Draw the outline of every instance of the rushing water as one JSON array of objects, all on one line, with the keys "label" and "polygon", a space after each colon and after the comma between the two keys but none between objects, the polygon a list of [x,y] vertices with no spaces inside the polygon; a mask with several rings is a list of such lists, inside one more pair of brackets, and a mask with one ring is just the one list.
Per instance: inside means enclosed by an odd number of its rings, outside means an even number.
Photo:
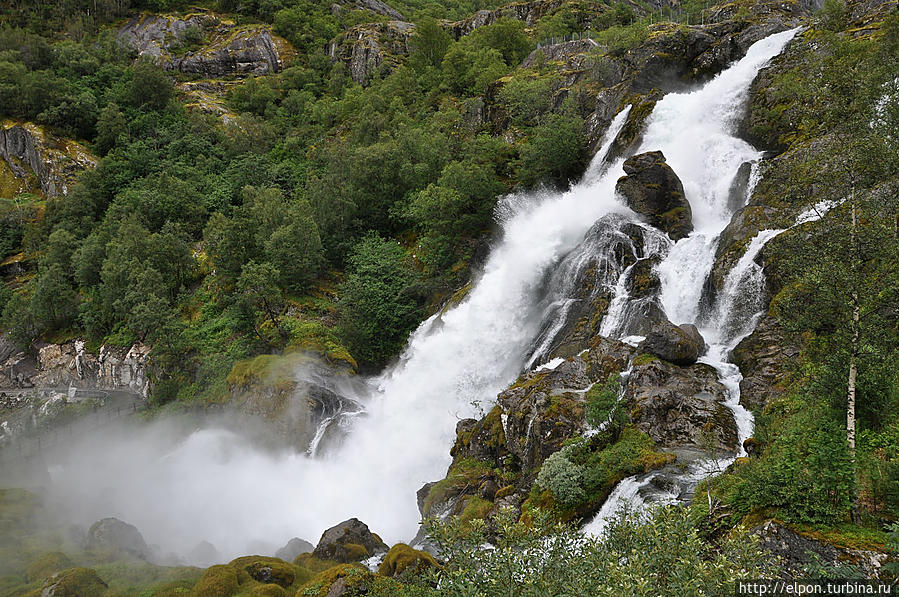
[{"label": "rushing water", "polygon": [[[488,405],[525,367],[542,361],[576,305],[570,294],[588,260],[601,271],[601,288],[614,298],[603,331],[618,337],[632,336],[647,308],[663,309],[674,323],[696,322],[704,279],[711,268],[717,236],[731,217],[727,194],[741,164],[758,159],[758,151],[732,135],[748,86],[760,68],[786,45],[794,32],[784,32],[756,43],[743,59],[695,92],[665,96],[649,118],[640,151],[661,149],[682,180],[692,206],[696,232],[675,244],[644,224],[615,198],[614,185],[623,172],[621,158],[609,163],[604,156],[628,116],[627,109],[616,117],[584,179],[562,194],[547,191],[507,196],[498,210],[502,234],[468,296],[460,304],[427,320],[412,335],[400,360],[351,397],[364,411],[325,413],[329,425],[338,422],[346,431],[343,442],[313,457],[327,426],[322,427],[308,453],[261,451],[231,431],[205,428],[183,436],[161,434],[151,428],[119,438],[116,452],[101,448],[71,453],[50,468],[58,492],[89,521],[113,515],[132,523],[163,550],[183,554],[200,541],[211,541],[226,557],[247,552],[261,539],[276,547],[295,535],[315,542],[325,528],[355,515],[390,542],[410,539],[417,531],[419,518],[415,494],[422,484],[444,476],[458,418],[477,414],[477,404]],[[624,283],[630,265],[620,258],[630,250],[633,258],[660,257],[661,298],[640,304],[628,299]],[[721,372],[744,439],[752,426],[737,406],[739,371],[722,361],[728,339],[716,338],[708,359]],[[620,484],[615,493],[634,500],[640,479]],[[627,224],[644,236],[640,252],[621,230]],[[596,224],[604,233],[587,234]]]}]

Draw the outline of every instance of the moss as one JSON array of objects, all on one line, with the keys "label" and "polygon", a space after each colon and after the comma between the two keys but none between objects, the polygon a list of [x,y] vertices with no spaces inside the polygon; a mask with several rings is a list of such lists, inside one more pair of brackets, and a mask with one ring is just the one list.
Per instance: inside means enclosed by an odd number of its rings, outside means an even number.
[{"label": "moss", "polygon": [[467,499],[464,508],[460,516],[461,521],[466,524],[476,519],[486,519],[493,507],[493,502],[484,499],[477,496],[472,496]]},{"label": "moss", "polygon": [[346,579],[346,584],[349,594],[362,585],[374,575],[359,564],[340,564],[316,575],[313,579],[301,586],[297,593],[297,597],[325,597],[330,591],[332,585],[339,579]]},{"label": "moss", "polygon": [[379,576],[395,577],[404,574],[416,574],[431,568],[440,567],[432,555],[424,551],[416,550],[406,544],[400,543],[395,545],[388,551],[378,569]]},{"label": "moss", "polygon": [[229,597],[237,592],[239,584],[237,569],[228,565],[216,565],[207,569],[203,575],[193,588],[191,594],[197,597]]},{"label": "moss", "polygon": [[74,564],[68,556],[61,552],[52,552],[42,556],[37,560],[28,566],[26,573],[28,579],[33,582],[42,580],[57,572],[74,566]]},{"label": "moss", "polygon": [[643,366],[659,360],[659,358],[654,355],[647,353],[641,353],[633,359],[633,366]]},{"label": "moss", "polygon": [[280,586],[276,584],[261,584],[252,588],[249,594],[255,597],[287,597],[288,593]]},{"label": "moss", "polygon": [[452,489],[460,492],[478,487],[481,481],[492,472],[492,464],[472,458],[462,458],[452,464],[445,478],[434,485],[429,492],[423,506],[424,514],[428,515],[434,505],[441,502]]},{"label": "moss", "polygon": [[41,594],[53,595],[53,597],[98,597],[106,593],[108,587],[93,569],[87,568],[71,568],[58,573],[45,581]]},{"label": "moss", "polygon": [[494,499],[497,500],[509,496],[515,492],[515,487],[512,485],[508,485],[500,488],[496,493]]},{"label": "moss", "polygon": [[346,552],[346,559],[353,561],[360,561],[369,558],[371,554],[369,552],[363,545],[355,543],[347,543],[343,545]]},{"label": "moss", "polygon": [[294,560],[293,564],[302,569],[312,572],[314,575],[334,567],[341,565],[340,563],[332,560],[326,560],[318,558],[311,553],[305,553],[297,556]]},{"label": "moss", "polygon": [[249,576],[260,583],[274,583],[286,588],[293,584],[296,576],[296,569],[294,565],[277,558],[262,556],[245,556],[232,561],[228,565],[234,568],[246,571]]}]

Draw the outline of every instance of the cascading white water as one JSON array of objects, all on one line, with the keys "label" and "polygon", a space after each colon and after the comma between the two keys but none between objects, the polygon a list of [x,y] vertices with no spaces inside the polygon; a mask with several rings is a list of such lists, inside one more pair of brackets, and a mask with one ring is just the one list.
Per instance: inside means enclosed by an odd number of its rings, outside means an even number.
[{"label": "cascading white water", "polygon": [[[753,416],[739,404],[740,369],[724,361],[733,346],[754,327],[761,305],[764,280],[761,270],[753,261],[765,242],[781,231],[758,235],[730,274],[714,315],[705,322],[698,322],[703,288],[714,263],[719,236],[733,215],[733,204],[729,199],[734,180],[742,164],[759,160],[760,153],[744,141],[733,136],[748,87],[758,70],[781,51],[797,31],[791,30],[771,36],[753,45],[745,57],[703,87],[691,93],[668,95],[658,103],[648,121],[640,151],[661,150],[682,182],[693,213],[694,233],[674,244],[657,268],[662,285],[660,296],[666,314],[673,323],[705,323],[700,328],[711,347],[702,361],[716,368],[727,391],[726,404],[733,413],[738,432],[738,455],[743,453],[742,443],[752,432]],[[616,512],[626,506],[641,508],[645,503],[640,491],[648,487],[657,473],[627,478],[618,485],[595,518],[583,528],[585,532],[599,536]],[[735,457],[694,462],[686,473],[687,481],[696,481],[724,469]],[[672,495],[657,496],[655,502],[671,501]],[[620,326],[620,321],[602,325],[605,329]],[[750,309],[733,310],[738,301]],[[674,114],[679,118],[672,124]]]},{"label": "cascading white water", "polygon": [[[342,443],[316,458],[291,452],[264,453],[229,430],[201,429],[180,440],[166,438],[164,457],[159,458],[158,430],[133,431],[115,440],[119,450],[113,454],[98,446],[63,453],[51,471],[56,492],[89,523],[103,516],[116,516],[142,529],[148,541],[178,554],[185,554],[200,541],[211,541],[225,556],[247,553],[254,540],[265,540],[273,550],[295,535],[315,542],[326,527],[357,516],[389,542],[412,539],[419,527],[416,491],[425,483],[444,476],[458,418],[475,415],[477,403],[487,404],[520,373],[526,353],[541,324],[538,293],[548,270],[581,241],[587,229],[602,215],[628,211],[614,199],[615,176],[601,175],[603,165],[594,165],[582,181],[563,194],[546,191],[505,197],[498,209],[503,234],[471,292],[460,304],[427,320],[413,333],[399,362],[369,383],[368,391],[353,390],[352,399],[364,406],[365,412],[340,421],[351,426]],[[626,120],[626,110],[613,120],[599,155],[604,155]],[[325,417],[312,450],[328,426]],[[105,490],[107,499],[97,500],[96,492]]]},{"label": "cascading white water", "polygon": [[[119,438],[115,454],[100,447],[63,458],[51,471],[58,493],[72,504],[82,504],[86,523],[104,516],[116,516],[137,526],[149,541],[182,555],[203,539],[212,542],[226,557],[248,552],[255,538],[275,546],[296,535],[315,542],[323,529],[355,515],[390,542],[409,539],[416,533],[419,517],[414,493],[424,483],[444,476],[458,418],[475,414],[474,404],[491,402],[519,373],[544,323],[541,299],[548,271],[579,244],[595,221],[611,212],[635,217],[615,199],[614,184],[623,171],[621,159],[606,165],[602,159],[626,119],[626,112],[615,118],[597,159],[582,181],[564,193],[541,192],[507,197],[500,208],[502,236],[467,299],[424,323],[412,335],[400,361],[371,382],[369,390],[353,397],[366,411],[350,420],[351,428],[342,444],[316,459],[293,452],[265,453],[233,432],[219,429],[198,430],[185,438],[169,438],[162,458],[154,427]],[[786,31],[755,44],[745,58],[696,92],[669,96],[660,101],[649,120],[641,149],[661,149],[684,182],[698,232],[673,246],[663,265],[663,305],[675,322],[694,321],[702,282],[712,263],[703,261],[695,275],[688,272],[691,254],[705,259],[714,254],[713,238],[730,217],[724,213],[730,181],[742,162],[756,158],[755,150],[729,135],[746,89],[760,67],[782,49],[793,33]]]}]

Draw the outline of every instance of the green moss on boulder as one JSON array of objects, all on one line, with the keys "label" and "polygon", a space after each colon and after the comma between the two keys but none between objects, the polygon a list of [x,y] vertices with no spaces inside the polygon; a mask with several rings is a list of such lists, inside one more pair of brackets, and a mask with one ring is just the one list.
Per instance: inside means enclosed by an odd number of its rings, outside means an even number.
[{"label": "green moss on boulder", "polygon": [[231,561],[228,565],[239,570],[243,570],[255,581],[266,584],[276,584],[282,587],[289,587],[294,583],[296,576],[296,567],[276,557],[258,556],[244,556]]},{"label": "green moss on boulder", "polygon": [[215,565],[206,570],[191,592],[191,595],[198,597],[229,597],[235,594],[239,587],[238,573],[236,569],[229,565]]},{"label": "green moss on boulder", "polygon": [[27,567],[26,575],[29,581],[34,582],[45,579],[55,573],[66,569],[71,568],[75,565],[68,556],[61,552],[51,552],[42,556]]},{"label": "green moss on boulder", "polygon": [[104,595],[108,588],[107,584],[101,579],[95,570],[88,568],[70,568],[54,575],[46,580],[40,593],[41,597],[98,597]]},{"label": "green moss on boulder", "polygon": [[395,544],[388,552],[377,570],[379,575],[390,577],[398,577],[408,570],[408,574],[415,574],[440,566],[432,555],[424,551],[417,550],[403,543]]}]

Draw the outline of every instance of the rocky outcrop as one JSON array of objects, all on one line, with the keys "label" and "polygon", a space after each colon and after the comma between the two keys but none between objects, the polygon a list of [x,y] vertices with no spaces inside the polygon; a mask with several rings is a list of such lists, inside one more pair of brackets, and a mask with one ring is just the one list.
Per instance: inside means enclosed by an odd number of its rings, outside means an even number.
[{"label": "rocky outcrop", "polygon": [[[628,361],[634,352],[633,347],[618,341],[595,336],[587,353],[568,360],[549,371],[534,371],[526,373],[514,384],[498,396],[497,402],[501,410],[502,430],[505,440],[503,448],[513,455],[523,470],[537,470],[547,457],[560,449],[565,440],[578,434],[584,425],[583,396],[579,391],[597,382],[603,382],[611,375],[626,369]],[[468,453],[474,456],[480,443],[469,441]]]},{"label": "rocky outcrop", "polygon": [[769,402],[783,394],[788,372],[787,368],[799,355],[799,348],[771,315],[766,315],[759,322],[754,332],[740,342],[734,349],[731,356],[732,362],[738,366],[743,376],[740,386],[740,403],[747,409],[761,409]]},{"label": "rocky outcrop", "polygon": [[359,395],[359,380],[347,374],[347,369],[342,367],[333,368],[310,353],[293,352],[282,355],[264,355],[236,363],[227,379],[230,390],[229,408],[262,420],[275,435],[287,441],[297,449],[315,455],[322,455],[341,440],[345,431],[341,423],[345,416],[354,416],[362,407],[348,396]]},{"label": "rocky outcrop", "polygon": [[84,170],[96,167],[98,161],[84,147],[75,141],[54,137],[43,128],[31,123],[5,124],[0,129],[0,156],[6,163],[13,176],[21,183],[19,191],[31,190],[38,191],[48,198],[66,195],[80,173]]},{"label": "rocky outcrop", "polygon": [[879,551],[852,549],[833,545],[817,538],[800,533],[775,520],[769,520],[750,531],[759,538],[759,544],[762,549],[781,559],[781,577],[787,579],[807,577],[806,565],[813,564],[856,569],[861,572],[864,578],[878,578],[880,569],[889,559],[888,555]]},{"label": "rocky outcrop", "polygon": [[[286,41],[272,34],[270,27],[261,25],[239,26],[229,21],[221,20],[210,14],[193,14],[181,18],[157,15],[144,15],[131,19],[118,30],[118,38],[121,43],[134,49],[138,55],[151,58],[165,69],[211,77],[227,75],[258,75],[279,72],[294,52]],[[181,53],[190,36],[205,37],[205,41],[198,50]]]},{"label": "rocky outcrop", "polygon": [[694,364],[707,349],[707,345],[695,325],[687,324],[677,326],[667,321],[655,323],[647,336],[640,344],[638,348],[641,352],[648,353],[679,366],[686,366]]},{"label": "rocky outcrop", "polygon": [[531,52],[521,65],[522,68],[528,68],[552,62],[566,70],[582,70],[592,66],[594,61],[587,54],[599,45],[591,38],[585,38],[541,47]]},{"label": "rocky outcrop", "polygon": [[87,547],[91,550],[119,554],[123,552],[132,558],[145,559],[150,555],[150,550],[141,534],[136,527],[115,518],[109,517],[96,522],[89,529],[87,539]]},{"label": "rocky outcrop", "polygon": [[385,16],[393,20],[403,20],[403,15],[395,9],[384,2],[380,0],[355,0],[355,7],[362,10],[366,10],[375,14]]},{"label": "rocky outcrop", "polygon": [[704,364],[696,364],[689,367],[679,367],[662,360],[652,360],[648,363],[636,364],[627,380],[623,398],[631,411],[631,419],[661,447],[673,449],[686,448],[705,448],[711,445],[717,450],[732,453],[737,450],[737,428],[731,411],[724,403],[727,396],[726,389],[718,380],[716,369]]},{"label": "rocky outcrop", "polygon": [[[501,508],[518,509],[525,498],[544,460],[561,448],[566,440],[581,435],[585,430],[585,390],[598,383],[605,383],[612,375],[624,370],[635,351],[633,347],[619,341],[596,336],[589,343],[589,347],[552,368],[545,368],[526,372],[512,385],[498,396],[496,405],[482,420],[464,419],[457,424],[455,444],[450,452],[454,459],[444,480],[424,485],[418,494],[419,508],[425,516],[443,516],[462,513],[468,508],[481,508],[479,517],[486,516],[489,511]],[[511,484],[509,478],[518,480]]]},{"label": "rocky outcrop", "polygon": [[7,353],[0,363],[0,388],[74,387],[79,389],[129,391],[146,398],[151,390],[148,372],[151,347],[137,342],[129,348],[102,345],[96,355],[88,351],[84,340],[74,340],[60,344],[46,344],[37,348],[37,359],[22,351],[0,351],[0,357]]},{"label": "rocky outcrop", "polygon": [[390,21],[385,23],[373,23],[356,26],[341,34],[330,43],[329,52],[332,62],[341,61],[347,65],[351,78],[358,83],[365,85],[376,72],[389,72],[399,63],[400,59],[411,52],[410,40],[414,31],[414,25],[403,21]]},{"label": "rocky outcrop", "polygon": [[100,577],[95,570],[88,568],[70,568],[53,575],[44,582],[38,594],[42,597],[69,597],[93,595],[103,595],[109,587]]},{"label": "rocky outcrop", "polygon": [[275,554],[275,557],[285,561],[291,562],[299,555],[305,553],[310,553],[314,550],[314,546],[309,542],[299,538],[295,537],[290,539],[286,545],[278,550]]},{"label": "rocky outcrop", "polygon": [[355,518],[351,518],[325,531],[312,554],[316,557],[325,560],[331,560],[343,563],[356,562],[388,551],[388,547],[377,534],[372,533],[364,523]]},{"label": "rocky outcrop", "polygon": [[691,208],[685,197],[682,182],[667,164],[661,150],[635,155],[624,162],[625,176],[619,179],[616,185],[616,191],[624,197],[628,206],[636,212],[648,218],[650,224],[667,233],[671,239],[676,241],[687,236],[693,229]]},{"label": "rocky outcrop", "polygon": [[494,10],[479,10],[467,19],[450,24],[449,29],[452,35],[457,39],[469,34],[477,28],[492,24],[501,19],[510,19],[522,21],[529,26],[534,26],[539,19],[556,11],[564,4],[566,0],[537,0],[529,2],[520,2],[512,3]]}]

